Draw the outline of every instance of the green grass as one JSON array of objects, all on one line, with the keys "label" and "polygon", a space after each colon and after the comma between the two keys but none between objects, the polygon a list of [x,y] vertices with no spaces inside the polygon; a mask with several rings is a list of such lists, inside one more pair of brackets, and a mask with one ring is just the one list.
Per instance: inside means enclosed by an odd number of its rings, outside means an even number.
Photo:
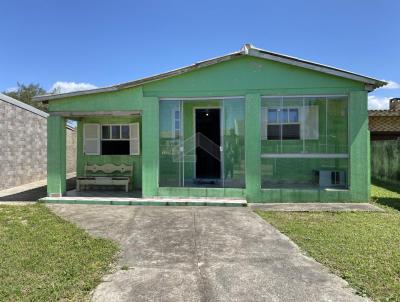
[{"label": "green grass", "polygon": [[91,237],[86,232],[54,215],[44,205],[35,205],[31,206],[0,206],[0,301],[82,301],[88,299],[88,293],[100,282],[102,275],[109,271],[118,249],[114,243],[106,240]]},{"label": "green grass", "polygon": [[366,295],[376,301],[400,301],[400,211],[400,197],[399,188],[392,186],[372,186],[372,201],[387,210],[381,213],[377,212],[369,213],[362,212],[342,213],[315,212],[311,213],[289,212],[271,212],[257,211],[258,214],[285,234],[298,244],[302,250],[335,273],[345,279],[362,295]]}]

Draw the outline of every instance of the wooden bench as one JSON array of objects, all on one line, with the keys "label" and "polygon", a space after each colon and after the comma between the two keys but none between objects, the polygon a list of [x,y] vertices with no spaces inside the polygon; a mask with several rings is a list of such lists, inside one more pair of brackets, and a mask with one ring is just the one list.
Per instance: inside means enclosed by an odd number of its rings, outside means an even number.
[{"label": "wooden bench", "polygon": [[101,186],[105,185],[124,186],[126,192],[128,192],[129,184],[131,180],[131,176],[121,176],[109,175],[117,172],[123,174],[127,174],[129,171],[129,175],[131,175],[133,170],[133,166],[124,164],[118,165],[108,163],[103,165],[91,164],[85,164],[84,172],[85,176],[83,177],[77,177],[77,191],[81,190],[82,185],[97,185]]}]

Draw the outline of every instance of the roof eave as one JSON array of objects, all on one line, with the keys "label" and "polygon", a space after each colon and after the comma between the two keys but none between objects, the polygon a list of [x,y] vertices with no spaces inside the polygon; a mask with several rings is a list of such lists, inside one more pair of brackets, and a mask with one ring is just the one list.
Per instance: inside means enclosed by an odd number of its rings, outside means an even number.
[{"label": "roof eave", "polygon": [[309,69],[333,75],[354,80],[360,82],[367,84],[372,85],[377,88],[387,85],[389,83],[379,80],[365,76],[341,69],[327,65],[322,64],[293,57],[277,53],[267,51],[257,48],[252,47],[249,52],[249,55],[253,55],[253,56],[267,59],[287,64]]},{"label": "roof eave", "polygon": [[274,61],[296,66],[336,76],[345,78],[364,83],[365,85],[365,90],[370,91],[388,84],[389,83],[379,80],[326,65],[304,60],[294,57],[272,52],[257,48],[249,44],[245,44],[240,51],[235,52],[222,56],[195,63],[191,65],[137,80],[118,84],[107,87],[88,90],[57,94],[50,94],[33,97],[33,101],[46,101],[70,97],[93,94],[114,91],[137,86],[178,75],[201,68],[205,67],[229,60],[235,57],[244,55],[267,59]]},{"label": "roof eave", "polygon": [[56,94],[49,94],[36,96],[32,99],[35,101],[45,101],[64,98],[69,97],[92,94],[114,91],[122,89],[135,87],[162,79],[164,79],[186,73],[187,72],[202,68],[219,63],[244,54],[241,50],[237,52],[231,53],[226,55],[206,60],[197,62],[191,65],[155,75],[132,81],[122,83],[107,87],[66,93]]}]

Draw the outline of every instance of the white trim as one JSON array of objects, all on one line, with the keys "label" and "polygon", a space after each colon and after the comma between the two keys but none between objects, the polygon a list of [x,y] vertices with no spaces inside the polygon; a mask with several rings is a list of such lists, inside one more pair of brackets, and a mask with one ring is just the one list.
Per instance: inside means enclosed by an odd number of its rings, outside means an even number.
[{"label": "white trim", "polygon": [[261,154],[261,158],[349,158],[349,154],[347,153],[340,153],[336,154],[332,153],[292,153],[294,154],[288,153],[263,153],[265,154]]}]

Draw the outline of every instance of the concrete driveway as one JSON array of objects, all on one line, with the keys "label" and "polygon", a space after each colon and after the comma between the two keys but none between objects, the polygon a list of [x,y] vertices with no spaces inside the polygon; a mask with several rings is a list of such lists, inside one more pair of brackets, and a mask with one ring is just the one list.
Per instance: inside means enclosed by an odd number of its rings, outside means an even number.
[{"label": "concrete driveway", "polygon": [[119,265],[124,268],[106,277],[93,293],[93,301],[282,301],[368,301],[353,293],[344,280],[331,274],[321,265],[301,253],[295,244],[247,208],[189,207],[143,207],[121,206],[69,205],[48,205],[54,212],[84,228],[91,234],[115,240],[122,246],[122,253]]}]

